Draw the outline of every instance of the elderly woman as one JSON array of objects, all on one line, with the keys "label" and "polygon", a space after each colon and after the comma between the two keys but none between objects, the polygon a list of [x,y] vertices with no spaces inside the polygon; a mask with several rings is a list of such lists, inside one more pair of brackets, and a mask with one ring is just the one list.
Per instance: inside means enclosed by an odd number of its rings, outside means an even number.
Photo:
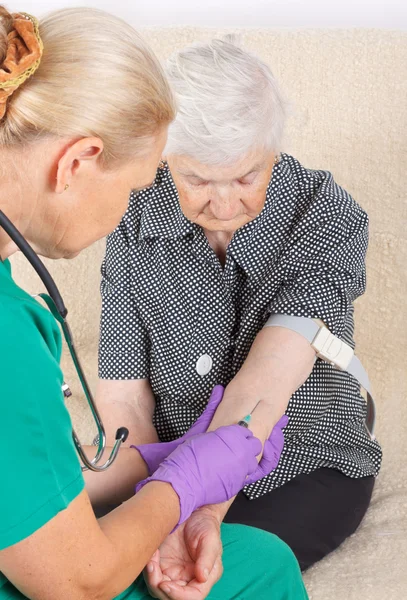
[{"label": "elderly woman", "polygon": [[[214,389],[207,409],[181,441],[122,449],[112,467],[101,473],[82,473],[72,436],[72,426],[62,394],[63,375],[59,366],[62,340],[58,325],[50,311],[16,285],[11,276],[8,258],[22,246],[21,234],[39,254],[56,259],[72,257],[94,241],[113,231],[126,211],[130,189],[145,188],[153,180],[166,141],[168,125],[174,116],[173,95],[154,55],[130,26],[103,12],[87,9],[60,11],[40,22],[25,13],[10,14],[0,5],[0,363],[0,445],[2,486],[0,497],[0,600],[21,599],[62,600],[141,600],[151,597],[140,573],[173,529],[182,531],[182,539],[194,541],[200,536],[199,526],[209,530],[212,522],[198,508],[232,499],[247,483],[256,481],[275,467],[283,444],[280,426],[274,429],[257,464],[263,445],[245,428],[237,425],[206,431],[223,393],[219,386]],[[188,562],[184,555],[183,570],[161,572],[157,559],[146,567],[157,596],[182,600],[187,593],[190,598],[269,598],[297,600],[307,598],[296,559],[288,547],[270,533],[238,525],[222,526],[225,576],[219,558],[210,573],[201,568],[202,550],[195,546]],[[121,501],[121,507],[97,521],[92,506]],[[106,93],[106,81],[117,93]]]},{"label": "elderly woman", "polygon": [[[286,444],[277,470],[257,483],[247,486],[232,504],[208,509],[215,520],[251,525],[277,534],[290,545],[304,570],[327,554],[357,529],[367,509],[381,461],[381,448],[365,426],[367,407],[355,375],[317,357],[315,348],[306,337],[275,314],[296,317],[331,336],[334,344],[341,340],[351,353],[354,346],[353,301],[364,292],[368,221],[366,213],[344,189],[337,185],[328,171],[306,169],[294,157],[280,152],[286,109],[275,80],[267,65],[229,39],[190,46],[174,55],[167,65],[167,73],[178,102],[178,114],[170,129],[164,158],[153,186],[131,194],[129,208],[117,230],[109,236],[102,271],[103,310],[101,323],[99,397],[111,431],[127,420],[131,444],[175,439],[188,429],[204,408],[215,383],[226,386],[224,397],[211,426],[234,423],[253,411],[251,427],[264,440],[285,411],[290,419],[285,431]],[[168,541],[161,550],[169,554]]]}]

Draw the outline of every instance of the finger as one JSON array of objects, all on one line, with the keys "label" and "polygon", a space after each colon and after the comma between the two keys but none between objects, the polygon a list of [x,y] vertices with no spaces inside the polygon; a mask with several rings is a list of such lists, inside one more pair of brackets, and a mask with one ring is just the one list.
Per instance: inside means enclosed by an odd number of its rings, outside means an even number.
[{"label": "finger", "polygon": [[261,442],[258,438],[253,436],[247,440],[248,445],[250,449],[250,452],[257,456],[261,454],[263,450],[263,446]]},{"label": "finger", "polygon": [[258,479],[263,477],[261,468],[260,467],[258,461],[256,457],[251,457],[248,464],[248,471],[246,479],[244,485],[248,485],[248,484],[258,480]]},{"label": "finger", "polygon": [[150,596],[158,600],[170,600],[170,597],[162,590],[158,588],[154,589],[147,585],[147,589]]},{"label": "finger", "polygon": [[218,407],[223,398],[224,392],[224,387],[221,385],[216,385],[213,389],[210,397],[208,402],[207,409],[208,410],[214,414],[214,413]]},{"label": "finger", "polygon": [[163,581],[161,581],[159,585],[155,586],[152,585],[145,579],[146,586],[147,588],[150,596],[159,600],[169,600],[169,596],[158,586],[161,584],[165,584],[167,580]]},{"label": "finger", "polygon": [[268,444],[268,449],[270,452],[272,446],[280,455],[284,447],[284,435],[281,429],[274,427],[268,439],[269,445]]},{"label": "finger", "polygon": [[198,582],[204,583],[209,579],[210,575],[213,570],[216,563],[221,559],[222,553],[222,544],[218,531],[212,535],[206,535],[205,537],[201,538],[197,547],[195,558],[195,576]]},{"label": "finger", "polygon": [[159,590],[158,586],[157,589],[149,584],[144,571],[144,578],[147,590],[148,590],[148,594],[153,598],[161,600],[167,600],[168,597],[166,597],[163,591]]},{"label": "finger", "polygon": [[178,564],[174,564],[170,566],[167,566],[163,574],[164,580],[169,580],[178,581],[182,580],[187,582],[191,580],[195,577],[195,565],[183,566]]},{"label": "finger", "polygon": [[160,551],[158,548],[154,553],[150,560],[150,561],[159,562],[160,560]]},{"label": "finger", "polygon": [[266,476],[272,472],[278,465],[284,444],[284,438],[283,443],[278,446],[274,445],[270,440],[266,440],[264,447],[263,455],[261,460],[257,468],[249,477],[246,484],[253,483]]},{"label": "finger", "polygon": [[[260,440],[254,436],[252,431],[235,423],[234,425],[222,426],[217,429],[212,433],[218,436],[232,449],[236,450],[236,442],[241,443],[241,448],[244,454],[253,454],[256,456],[262,452],[262,444]],[[245,446],[245,444],[249,444],[249,446]]]},{"label": "finger", "polygon": [[147,584],[150,588],[156,595],[156,597],[161,598],[162,594],[159,589],[159,584],[169,579],[166,575],[164,575],[161,569],[160,562],[160,555],[159,550],[157,550],[147,565],[144,571],[144,577]]},{"label": "finger", "polygon": [[146,566],[145,571],[145,578],[149,586],[153,588],[157,588],[159,584],[163,581],[163,574],[160,567],[159,562],[151,560]]},{"label": "finger", "polygon": [[185,586],[181,586],[176,582],[163,583],[160,589],[172,600],[204,600],[208,595],[212,587],[221,577],[223,570],[222,562],[219,558],[216,562],[208,580],[206,583],[200,583],[195,580],[192,581]]},{"label": "finger", "polygon": [[146,585],[146,586],[149,596],[151,596],[151,597],[156,599],[157,597],[147,584]]},{"label": "finger", "polygon": [[190,430],[189,430],[191,434],[197,434],[206,432],[207,429],[210,424],[217,409],[219,405],[223,398],[224,390],[223,386],[218,385],[214,387],[211,395],[207,405],[204,411],[197,420]]},{"label": "finger", "polygon": [[244,486],[249,485],[256,482],[264,477],[265,475],[260,465],[257,465],[257,469],[251,472],[247,477]]},{"label": "finger", "polygon": [[163,593],[171,600],[204,600],[207,596],[210,590],[210,586],[206,584],[200,584],[196,582],[190,582],[187,586],[180,585],[176,582],[171,581],[167,583],[163,583],[159,590]]},{"label": "finger", "polygon": [[284,414],[276,424],[275,427],[282,429],[286,427],[289,421],[289,417],[288,416]]},{"label": "finger", "polygon": [[267,440],[265,444],[263,456],[266,465],[268,470],[276,468],[279,462],[282,453],[284,448],[284,438],[281,432],[281,438],[275,441]]},{"label": "finger", "polygon": [[215,430],[215,432],[219,432],[219,434],[228,436],[230,435],[234,436],[238,436],[242,439],[249,439],[254,437],[253,432],[249,429],[241,426],[237,424],[228,425],[222,426]]},{"label": "finger", "polygon": [[245,485],[249,485],[257,481],[267,475],[272,470],[271,466],[269,471],[267,470],[269,463],[265,457],[264,453],[269,442],[266,440],[263,451],[263,455],[259,463],[257,457],[252,457],[249,462],[249,471],[248,475],[246,479]]}]

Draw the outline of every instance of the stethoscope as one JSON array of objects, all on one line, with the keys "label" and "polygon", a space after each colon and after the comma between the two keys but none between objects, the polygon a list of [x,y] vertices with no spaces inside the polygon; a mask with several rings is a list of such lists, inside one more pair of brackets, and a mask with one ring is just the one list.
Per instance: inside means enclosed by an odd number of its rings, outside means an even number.
[{"label": "stethoscope", "polygon": [[[117,430],[115,444],[107,461],[103,464],[99,465],[106,449],[106,438],[104,426],[87,382],[74,346],[72,334],[66,319],[68,312],[65,306],[61,295],[54,281],[46,267],[29,244],[4,213],[0,209],[0,225],[28,260],[39,276],[49,294],[39,294],[48,307],[50,311],[61,327],[84,392],[89,405],[98,430],[98,443],[97,452],[93,460],[88,459],[74,429],[72,431],[73,440],[78,453],[83,463],[82,470],[103,471],[112,465],[117,456],[122,443],[126,441],[129,432],[127,428],[122,427]],[[64,383],[63,391],[64,397],[69,397],[71,393],[68,386]]]}]

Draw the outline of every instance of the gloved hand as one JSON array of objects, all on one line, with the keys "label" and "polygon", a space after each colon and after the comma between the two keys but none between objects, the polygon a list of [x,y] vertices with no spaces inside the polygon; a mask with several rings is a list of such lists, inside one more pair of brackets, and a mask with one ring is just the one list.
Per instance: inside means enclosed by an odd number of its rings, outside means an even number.
[{"label": "gloved hand", "polygon": [[284,436],[282,430],[287,425],[289,420],[288,416],[283,415],[274,427],[269,437],[264,443],[263,454],[262,458],[256,470],[248,479],[245,483],[246,486],[253,483],[271,473],[278,465],[284,446]]},{"label": "gloved hand", "polygon": [[[247,478],[251,480],[254,473],[259,472],[257,458],[263,448],[259,439],[253,436],[251,431],[238,425],[223,426],[212,432],[201,434],[187,440],[165,459],[154,474],[136,486],[136,493],[150,481],[160,481],[170,483],[179,497],[180,503],[180,519],[178,525],[184,522],[198,508],[205,505],[222,503],[234,497],[246,484]],[[258,479],[264,475],[259,473]]]},{"label": "gloved hand", "polygon": [[223,397],[224,391],[224,387],[220,385],[216,385],[213,389],[208,403],[204,411],[190,429],[181,437],[175,440],[168,442],[162,442],[140,445],[136,446],[132,445],[131,448],[137,449],[147,465],[149,475],[153,474],[158,468],[162,461],[168,456],[181,444],[186,440],[193,436],[206,432]]}]

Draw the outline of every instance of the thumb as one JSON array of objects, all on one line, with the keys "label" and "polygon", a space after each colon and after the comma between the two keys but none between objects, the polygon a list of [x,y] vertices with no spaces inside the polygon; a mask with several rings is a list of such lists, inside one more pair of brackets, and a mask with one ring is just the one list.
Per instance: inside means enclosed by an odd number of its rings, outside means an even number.
[{"label": "thumb", "polygon": [[216,385],[213,389],[207,405],[204,411],[197,420],[187,433],[186,436],[187,438],[201,433],[205,433],[210,424],[217,409],[219,405],[222,400],[224,392],[224,387],[220,385]]},{"label": "thumb", "polygon": [[216,563],[222,555],[222,545],[219,531],[214,531],[201,537],[196,552],[195,563],[195,576],[198,581],[202,583],[206,582]]},{"label": "thumb", "polygon": [[276,427],[282,429],[286,427],[289,421],[289,417],[288,416],[284,414],[280,419],[275,425],[274,427]]},{"label": "thumb", "polygon": [[263,455],[256,471],[249,476],[246,482],[246,485],[253,483],[271,473],[278,465],[284,446],[284,436],[282,430],[276,425],[273,429],[268,439],[264,442]]},{"label": "thumb", "polygon": [[284,445],[284,435],[282,429],[287,425],[288,421],[288,417],[284,415],[274,427],[267,441],[271,444],[268,446],[269,454],[270,454],[273,448],[280,455],[283,449]]},{"label": "thumb", "polygon": [[263,455],[255,471],[251,473],[246,480],[245,485],[249,485],[261,479],[271,473],[272,470],[274,470],[278,463],[280,454],[276,453],[272,444],[268,439],[264,442]]},{"label": "thumb", "polygon": [[264,450],[262,460],[260,461],[260,465],[265,473],[268,474],[278,466],[279,460],[284,447],[284,438],[282,432],[280,432],[281,436],[278,440],[273,440],[267,439],[264,445]]}]

